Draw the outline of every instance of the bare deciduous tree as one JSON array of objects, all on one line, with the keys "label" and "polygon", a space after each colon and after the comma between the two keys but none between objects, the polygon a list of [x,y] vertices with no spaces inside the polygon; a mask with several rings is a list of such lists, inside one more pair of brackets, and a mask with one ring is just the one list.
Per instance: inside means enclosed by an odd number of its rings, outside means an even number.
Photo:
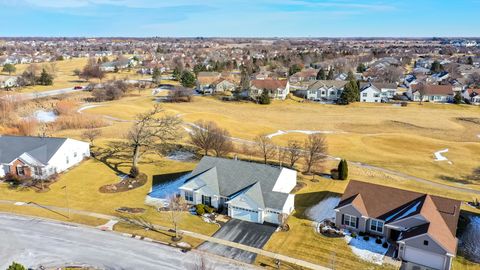
[{"label": "bare deciduous tree", "polygon": [[150,150],[153,150],[155,145],[166,146],[178,137],[178,128],[182,121],[176,116],[169,116],[169,115],[158,117],[157,114],[163,111],[158,104],[151,111],[138,115],[134,125],[132,126],[127,135],[128,145],[132,154],[132,166],[136,167],[141,156]]},{"label": "bare deciduous tree", "polygon": [[257,148],[258,151],[264,160],[264,163],[267,164],[268,159],[272,158],[275,154],[276,150],[276,147],[272,141],[267,135],[263,134],[256,137],[255,140]]},{"label": "bare deciduous tree", "polygon": [[289,139],[288,144],[286,151],[287,161],[289,162],[289,166],[292,168],[293,168],[296,162],[301,158],[302,152],[302,147],[300,142],[296,140],[290,140]]},{"label": "bare deciduous tree", "polygon": [[81,136],[84,140],[85,139],[89,140],[92,146],[94,145],[94,140],[101,136],[102,132],[100,129],[96,129],[93,128],[89,129],[88,129],[82,132]]},{"label": "bare deciduous tree", "polygon": [[319,164],[320,162],[324,161],[326,157],[327,147],[325,137],[320,134],[312,134],[305,140],[304,153],[304,158],[306,165],[306,172],[309,173],[311,172],[312,168]]},{"label": "bare deciduous tree", "polygon": [[217,128],[214,132],[213,137],[213,141],[212,148],[218,158],[226,155],[234,150],[234,146],[230,138],[230,133],[225,129]]},{"label": "bare deciduous tree", "polygon": [[214,131],[218,129],[217,125],[213,122],[209,121],[198,121],[194,123],[193,128],[189,135],[190,135],[190,140],[192,144],[201,149],[204,153],[204,155],[208,155],[208,152],[213,149],[214,139]]},{"label": "bare deciduous tree", "polygon": [[175,236],[174,240],[176,241],[180,240],[178,232],[178,226],[181,221],[184,212],[188,210],[188,206],[185,200],[180,196],[174,195],[170,197],[169,202],[168,208],[169,212],[169,217],[172,223],[174,228]]}]

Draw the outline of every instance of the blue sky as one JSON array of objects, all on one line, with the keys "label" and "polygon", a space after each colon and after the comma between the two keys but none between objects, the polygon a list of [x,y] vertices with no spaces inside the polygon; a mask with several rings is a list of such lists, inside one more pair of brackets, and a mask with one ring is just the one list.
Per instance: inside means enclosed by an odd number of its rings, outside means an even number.
[{"label": "blue sky", "polygon": [[374,37],[382,36],[395,37],[468,36],[480,36],[480,0],[297,0],[111,0],[0,0],[0,17],[2,21],[0,36],[121,36],[138,37],[155,36],[194,37],[226,37],[230,36],[253,37]]}]

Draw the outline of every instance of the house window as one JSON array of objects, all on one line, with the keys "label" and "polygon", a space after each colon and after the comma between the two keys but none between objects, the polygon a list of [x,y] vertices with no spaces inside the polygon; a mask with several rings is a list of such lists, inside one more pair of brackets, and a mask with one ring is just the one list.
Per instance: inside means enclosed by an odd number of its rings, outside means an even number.
[{"label": "house window", "polygon": [[346,214],[344,214],[344,220],[343,224],[346,225],[350,227],[354,227],[355,229],[357,226],[357,222],[356,224],[357,218],[357,217]]},{"label": "house window", "polygon": [[370,230],[375,232],[382,233],[383,233],[383,228],[384,222],[379,220],[374,220],[372,219],[370,223]]},{"label": "house window", "polygon": [[362,97],[367,97],[368,93],[364,92],[366,93],[362,93]]},{"label": "house window", "polygon": [[202,204],[206,205],[211,206],[211,198],[210,196],[206,196],[202,195]]},{"label": "house window", "polygon": [[69,158],[70,157],[66,156],[66,164],[69,164]]},{"label": "house window", "polygon": [[38,176],[39,176],[43,175],[42,168],[40,167],[34,167],[34,174]]},{"label": "house window", "polygon": [[325,95],[327,93],[323,90],[321,93],[321,95]]},{"label": "house window", "polygon": [[73,156],[76,158],[77,156],[77,151],[76,153],[75,151]]},{"label": "house window", "polygon": [[22,176],[25,175],[25,171],[23,166],[17,166],[16,168],[17,174],[18,176]]},{"label": "house window", "polygon": [[191,191],[185,191],[185,199],[186,201],[193,202],[193,192]]},{"label": "house window", "polygon": [[428,240],[424,240],[423,244],[426,246],[428,246],[429,242]]}]

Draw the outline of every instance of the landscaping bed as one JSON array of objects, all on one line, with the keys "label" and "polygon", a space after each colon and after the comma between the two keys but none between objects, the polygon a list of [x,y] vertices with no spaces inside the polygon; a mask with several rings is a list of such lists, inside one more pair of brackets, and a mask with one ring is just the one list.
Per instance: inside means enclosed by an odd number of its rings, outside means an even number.
[{"label": "landscaping bed", "polygon": [[146,184],[147,180],[147,175],[142,173],[135,178],[132,178],[128,176],[126,176],[118,183],[106,185],[100,187],[99,190],[102,193],[114,193],[123,192],[135,189],[140,187]]}]

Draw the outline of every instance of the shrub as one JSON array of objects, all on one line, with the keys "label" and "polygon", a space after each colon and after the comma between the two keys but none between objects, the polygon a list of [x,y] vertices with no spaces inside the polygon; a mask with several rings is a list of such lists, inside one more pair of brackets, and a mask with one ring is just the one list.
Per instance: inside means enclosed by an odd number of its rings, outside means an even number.
[{"label": "shrub", "polygon": [[358,235],[354,232],[352,232],[351,235],[352,238],[356,238],[357,236]]},{"label": "shrub", "polygon": [[361,231],[357,234],[362,237],[365,236],[365,232]]},{"label": "shrub", "polygon": [[263,105],[267,105],[271,103],[271,100],[268,92],[265,88],[262,92],[262,93],[258,98],[258,103]]},{"label": "shrub", "polygon": [[338,169],[331,169],[330,173],[332,178],[332,179],[337,180],[339,179],[339,174]]},{"label": "shrub", "polygon": [[106,121],[102,117],[94,115],[89,115],[76,113],[71,115],[65,115],[58,117],[56,121],[52,123],[53,127],[58,130],[74,129],[97,128],[102,127],[107,125]]},{"label": "shrub", "polygon": [[388,247],[388,243],[386,242],[385,241],[382,245],[383,248],[387,248]]},{"label": "shrub", "polygon": [[402,102],[401,103],[402,108],[403,107],[407,107],[408,106],[408,102],[404,101]]},{"label": "shrub", "polygon": [[18,263],[14,262],[6,269],[9,270],[26,270],[26,268],[22,265]]},{"label": "shrub", "polygon": [[129,175],[132,178],[137,178],[140,173],[140,171],[138,167],[134,166],[132,166],[130,170]]},{"label": "shrub", "polygon": [[205,214],[205,205],[201,204],[197,204],[195,207],[195,208],[197,215],[201,215],[200,216],[204,214]]},{"label": "shrub", "polygon": [[74,113],[75,109],[75,103],[71,101],[67,100],[62,100],[58,102],[57,103],[55,107],[55,111],[57,115],[66,115]]},{"label": "shrub", "polygon": [[28,119],[23,119],[16,122],[18,123],[14,124],[14,126],[18,131],[18,135],[27,136],[31,136],[35,134],[37,130],[38,126],[38,121],[32,118],[26,118]]},{"label": "shrub", "polygon": [[369,241],[369,236],[365,236],[367,235],[363,236],[363,240],[368,241]]},{"label": "shrub", "polygon": [[379,238],[378,238],[375,240],[376,244],[382,244],[382,240]]},{"label": "shrub", "polygon": [[206,212],[210,214],[214,212],[215,210],[216,209],[207,205],[204,205],[204,208]]}]

